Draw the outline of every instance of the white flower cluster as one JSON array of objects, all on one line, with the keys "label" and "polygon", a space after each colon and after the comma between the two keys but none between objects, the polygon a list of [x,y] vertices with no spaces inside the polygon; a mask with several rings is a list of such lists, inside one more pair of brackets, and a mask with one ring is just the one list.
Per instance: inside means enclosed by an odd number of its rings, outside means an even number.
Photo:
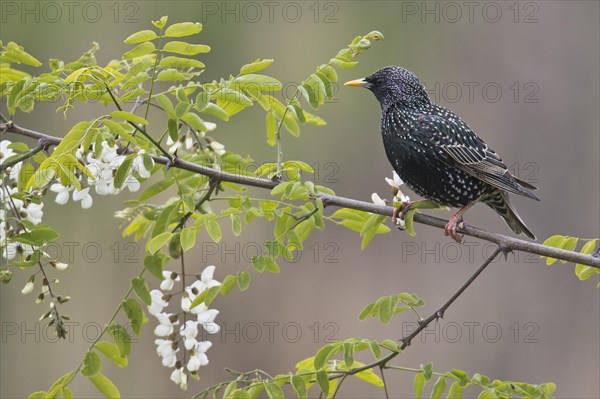
[{"label": "white flower cluster", "polygon": [[74,202],[81,201],[82,208],[87,209],[92,206],[93,200],[89,192],[91,187],[94,187],[96,193],[100,195],[115,195],[120,193],[125,187],[131,192],[137,192],[141,186],[136,174],[143,179],[149,178],[151,174],[144,165],[143,158],[144,150],[140,150],[134,160],[121,188],[117,189],[114,184],[114,177],[116,171],[123,163],[128,156],[118,154],[118,146],[114,145],[110,146],[105,140],[102,144],[102,150],[96,159],[93,150],[84,155],[81,147],[76,153],[77,159],[83,162],[91,172],[93,178],[88,177],[86,181],[89,187],[79,190],[71,186],[64,186],[60,183],[56,183],[51,186],[50,190],[58,194],[55,200],[58,204],[67,204],[69,197],[69,193],[73,191],[72,197]]},{"label": "white flower cluster", "polygon": [[[33,248],[29,245],[25,246],[15,242],[7,242],[7,232],[9,225],[6,218],[13,212],[17,213],[21,219],[26,220],[34,224],[41,223],[43,215],[43,203],[37,204],[32,202],[28,202],[12,197],[18,191],[16,183],[22,163],[20,162],[6,171],[6,180],[3,179],[0,189],[0,240],[1,258],[6,261],[14,259],[17,253],[18,247],[21,247],[25,254],[29,254],[33,252]],[[4,140],[0,142],[0,166],[6,160],[16,154],[9,146],[12,143],[8,140]]]},{"label": "white flower cluster", "polygon": [[[156,289],[151,291],[152,304],[148,307],[149,313],[156,317],[159,323],[154,332],[159,338],[155,340],[158,355],[162,358],[162,364],[166,367],[175,367],[171,375],[171,380],[183,389],[187,388],[188,373],[195,377],[199,368],[208,364],[207,351],[213,344],[209,341],[197,341],[200,326],[209,334],[217,333],[220,328],[214,321],[220,311],[213,309],[208,309],[204,303],[190,309],[193,300],[205,290],[222,284],[213,278],[215,267],[211,265],[205,268],[198,279],[183,290],[180,305],[182,312],[176,313],[168,313],[164,310],[168,305],[173,296],[164,293],[173,290],[175,282],[180,281],[180,276],[175,272],[163,271],[164,279],[160,286],[160,290]],[[183,359],[188,359],[184,367],[178,357],[181,342],[183,344],[184,350],[188,357],[184,354]],[[185,321],[180,325],[181,315]]]},{"label": "white flower cluster", "polygon": [[[188,134],[179,138],[177,142],[175,142],[168,136],[166,143],[169,147],[167,151],[172,154],[181,149],[189,152],[194,149],[194,140],[192,136],[188,132]],[[206,138],[208,142],[208,146],[213,152],[219,156],[226,154],[225,146],[210,137],[203,136],[205,132],[200,132],[201,136]],[[213,123],[204,121],[204,123],[207,128],[207,131],[211,131],[215,129],[217,125]]]},{"label": "white flower cluster", "polygon": [[[399,176],[394,170],[393,172],[393,178],[385,178],[386,182],[391,186],[392,193],[394,197],[393,201],[396,202],[405,203],[410,202],[410,198],[402,193],[400,190],[400,188],[404,183]],[[376,193],[372,193],[372,202],[377,205],[386,205],[385,201]]]}]

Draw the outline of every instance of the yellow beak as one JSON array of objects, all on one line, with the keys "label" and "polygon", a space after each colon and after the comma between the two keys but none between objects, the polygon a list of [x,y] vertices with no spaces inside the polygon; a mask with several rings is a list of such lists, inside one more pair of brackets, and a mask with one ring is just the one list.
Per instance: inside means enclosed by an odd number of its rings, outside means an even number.
[{"label": "yellow beak", "polygon": [[358,87],[366,87],[368,84],[364,78],[362,79],[360,79],[349,81],[345,83],[344,82],[344,86]]}]

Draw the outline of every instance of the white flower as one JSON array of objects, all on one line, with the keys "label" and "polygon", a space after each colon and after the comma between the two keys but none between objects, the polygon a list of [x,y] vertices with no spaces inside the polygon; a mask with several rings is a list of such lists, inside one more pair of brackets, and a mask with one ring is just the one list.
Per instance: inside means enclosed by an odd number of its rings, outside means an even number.
[{"label": "white flower", "polygon": [[173,289],[174,284],[176,281],[180,281],[180,278],[178,274],[174,272],[168,271],[163,271],[163,276],[164,280],[162,281],[160,285],[160,289],[164,291],[169,291]]},{"label": "white flower", "polygon": [[[219,313],[219,311],[215,309],[207,309],[204,306],[204,311],[198,313],[197,319],[207,333],[212,334],[218,333],[220,330],[220,326],[216,323],[214,321],[216,317]],[[197,307],[203,306],[205,304],[202,304]]]},{"label": "white flower", "polygon": [[177,361],[177,357],[176,355],[179,350],[179,348],[166,354],[166,356],[163,356],[162,362],[163,366],[168,367],[174,367]]},{"label": "white flower", "polygon": [[209,147],[218,155],[220,156],[225,154],[225,146],[222,144],[216,141],[213,141],[209,143]]},{"label": "white flower", "polygon": [[173,341],[164,339],[157,339],[154,341],[157,346],[157,354],[162,357],[169,355],[170,353],[174,351],[173,348]]},{"label": "white flower", "polygon": [[208,132],[215,130],[217,126],[216,124],[211,122],[205,121],[204,120],[204,124]]},{"label": "white flower", "polygon": [[66,187],[59,183],[56,183],[51,185],[50,190],[53,192],[57,193],[57,195],[55,201],[57,203],[63,205],[67,203],[69,198],[69,194],[70,190],[74,187],[70,186]]},{"label": "white flower", "polygon": [[164,307],[168,306],[168,302],[162,298],[164,297],[163,293],[159,290],[155,290],[150,291],[152,301],[151,305],[147,308],[149,308],[149,313],[156,316],[157,314],[161,313],[164,308]]},{"label": "white flower", "polygon": [[168,313],[159,313],[154,315],[158,320],[160,324],[156,327],[154,331],[155,335],[162,337],[171,335],[174,330],[174,326],[180,324],[176,316],[172,314]]},{"label": "white flower", "polygon": [[399,202],[404,203],[410,202],[410,198],[399,191],[398,194],[399,194],[399,198],[398,195],[395,197]]},{"label": "white flower", "polygon": [[212,343],[208,341],[198,343],[193,351],[193,353],[188,362],[186,368],[191,372],[197,371],[200,367],[208,364],[208,358],[205,353],[212,345]]},{"label": "white flower", "polygon": [[[141,177],[145,179],[149,178],[151,176],[151,172],[147,170],[144,164],[142,154],[146,153],[143,149],[138,152],[138,156],[134,159],[133,163],[132,170],[137,171],[137,172],[140,176]],[[154,165],[154,161],[152,159],[151,161],[152,165]]]},{"label": "white flower", "polygon": [[397,173],[394,170],[393,172],[393,178],[391,179],[386,177],[385,179],[388,184],[393,188],[398,188],[404,184],[404,183]]},{"label": "white flower", "polygon": [[30,279],[26,284],[22,290],[22,294],[26,295],[31,293],[33,291],[34,285],[34,281],[33,281]]},{"label": "white flower", "polygon": [[172,373],[170,379],[175,383],[181,386],[179,387],[184,390],[187,389],[187,375],[184,370],[183,368],[176,368]]},{"label": "white flower", "polygon": [[393,178],[391,179],[386,177],[385,179],[387,183],[391,186],[395,201],[403,203],[410,202],[410,198],[402,193],[400,190],[400,188],[404,183],[397,173],[393,170]]},{"label": "white flower", "polygon": [[68,268],[68,264],[60,262],[54,262],[53,265],[58,271],[63,271],[67,269]]},{"label": "white flower", "polygon": [[44,205],[43,203],[38,204],[30,203],[28,204],[22,204],[20,211],[21,217],[33,223],[33,224],[37,224],[41,223],[43,215],[42,209]]},{"label": "white flower", "polygon": [[13,144],[8,140],[4,140],[0,142],[0,164],[2,164],[5,160],[14,155],[15,155],[14,151],[10,148],[7,147],[11,144]]},{"label": "white flower", "polygon": [[[81,201],[81,205],[83,209],[88,209],[92,206],[93,200],[93,199],[89,193],[90,188],[88,187],[80,191],[75,188],[73,192],[73,201]],[[58,195],[57,197],[57,202],[58,200]]]},{"label": "white flower", "polygon": [[386,204],[384,200],[380,198],[380,197],[377,193],[373,193],[371,197],[372,201],[375,205],[380,205],[385,206]]},{"label": "white flower", "polygon": [[180,328],[180,335],[183,337],[186,350],[190,350],[196,347],[199,342],[195,339],[198,333],[198,322],[196,321],[188,320],[185,325]]}]

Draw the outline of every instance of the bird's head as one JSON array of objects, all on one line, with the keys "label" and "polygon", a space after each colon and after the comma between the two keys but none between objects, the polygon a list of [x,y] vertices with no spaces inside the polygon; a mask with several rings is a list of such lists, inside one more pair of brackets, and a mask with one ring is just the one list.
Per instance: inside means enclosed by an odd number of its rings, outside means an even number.
[{"label": "bird's head", "polygon": [[377,71],[368,77],[347,82],[344,84],[345,86],[362,87],[369,89],[373,93],[384,109],[395,103],[400,103],[407,105],[430,103],[430,100],[424,86],[413,73],[401,67],[395,66],[387,66]]}]

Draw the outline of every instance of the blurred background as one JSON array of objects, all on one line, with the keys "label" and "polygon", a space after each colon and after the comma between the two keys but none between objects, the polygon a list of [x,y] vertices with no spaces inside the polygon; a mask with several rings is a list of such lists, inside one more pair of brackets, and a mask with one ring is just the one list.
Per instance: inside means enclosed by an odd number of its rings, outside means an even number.
[{"label": "blurred background", "polygon": [[[136,1],[60,2],[2,1],[0,39],[17,42],[46,65],[49,58],[75,60],[96,41],[102,49],[95,55],[102,66],[129,49],[122,40],[166,14],[170,22],[201,21],[205,29],[197,39],[213,50],[199,58],[208,66],[201,78],[211,80],[237,73],[240,66],[259,58],[274,58],[276,62],[264,72],[293,87],[358,35],[379,29],[386,38],[362,56],[356,69],[338,72],[342,81],[363,77],[388,64],[402,65],[422,78],[433,98],[465,119],[502,157],[515,175],[540,187],[541,203],[512,197],[517,209],[540,242],[552,234],[599,237],[599,77],[600,3],[594,1],[480,2],[343,1],[304,2]],[[357,337],[398,339],[417,326],[412,314],[404,314],[385,327],[376,320],[357,321],[361,308],[381,296],[401,292],[414,292],[426,300],[425,316],[449,298],[493,248],[470,238],[461,247],[444,236],[441,230],[418,225],[416,238],[397,231],[378,237],[362,252],[358,234],[332,224],[311,236],[295,263],[282,263],[281,275],[253,275],[250,289],[242,294],[236,291],[214,302],[223,331],[211,338],[210,364],[200,370],[201,382],[191,382],[186,393],[169,381],[170,369],[163,368],[155,351],[152,319],[134,344],[127,369],[121,370],[105,359],[103,372],[115,382],[124,398],[187,397],[228,378],[225,367],[241,370],[259,368],[271,373],[287,372],[330,340]],[[521,380],[532,383],[556,382],[558,398],[599,398],[600,298],[596,277],[579,283],[572,264],[547,266],[543,260],[520,253],[496,261],[448,311],[445,318],[427,329],[394,363],[411,368],[432,361],[437,372],[455,368],[503,380]],[[63,235],[55,250],[71,267],[60,275],[59,293],[73,297],[62,309],[73,321],[67,340],[57,342],[52,331],[36,321],[46,307],[19,293],[30,274],[16,270],[11,285],[1,287],[0,397],[15,398],[48,388],[59,376],[76,367],[101,327],[109,319],[143,260],[145,243],[122,237],[114,214],[131,195],[95,197],[92,210],[54,204],[53,194],[46,199],[44,220]],[[379,137],[379,106],[370,92],[339,87],[336,98],[316,112],[329,123],[324,127],[304,126],[299,140],[284,134],[284,158],[304,160],[315,168],[314,181],[334,189],[336,194],[369,201],[372,192],[391,197],[384,178],[392,174]],[[197,272],[214,263],[217,280],[246,266],[262,242],[272,236],[272,226],[259,221],[246,229],[237,240],[224,225],[224,239],[218,246],[202,235],[187,262]],[[265,144],[264,112],[255,106],[220,126],[212,135],[232,151],[252,155],[258,163],[275,161],[275,151]],[[101,105],[77,106],[65,118],[54,110],[61,104],[40,104],[32,115],[18,114],[15,121],[26,127],[62,136],[75,122],[107,113]],[[467,223],[502,234],[512,234],[499,217],[481,204],[467,214]],[[347,380],[337,397],[346,398],[384,397],[383,391],[358,380]],[[412,373],[388,372],[391,397],[412,398]],[[99,397],[99,391],[80,376],[71,384],[77,397]],[[268,192],[255,190],[255,196],[268,196]]]}]

